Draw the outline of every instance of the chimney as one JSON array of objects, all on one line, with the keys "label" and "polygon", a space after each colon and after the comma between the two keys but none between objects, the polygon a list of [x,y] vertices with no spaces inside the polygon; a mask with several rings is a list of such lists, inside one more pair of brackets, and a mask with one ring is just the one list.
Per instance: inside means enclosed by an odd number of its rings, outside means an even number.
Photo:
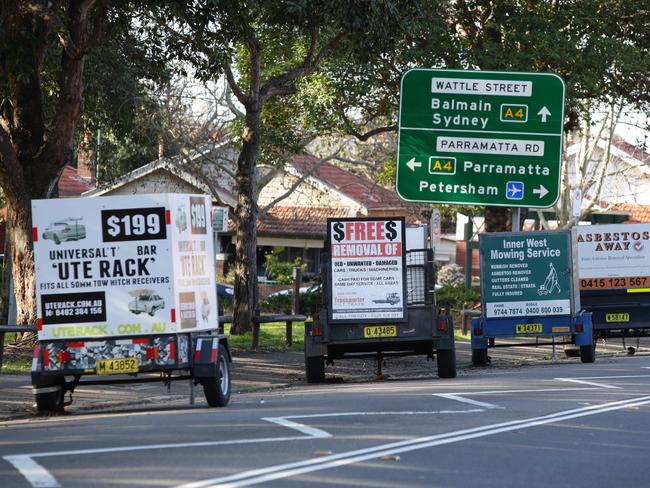
[{"label": "chimney", "polygon": [[158,149],[158,158],[161,159],[164,157],[165,147],[165,142],[162,136],[159,138]]},{"label": "chimney", "polygon": [[89,130],[85,130],[83,141],[78,148],[77,161],[77,175],[82,178],[88,181],[92,184],[96,184],[96,178],[95,163],[96,155],[95,151],[92,147],[92,132]]}]

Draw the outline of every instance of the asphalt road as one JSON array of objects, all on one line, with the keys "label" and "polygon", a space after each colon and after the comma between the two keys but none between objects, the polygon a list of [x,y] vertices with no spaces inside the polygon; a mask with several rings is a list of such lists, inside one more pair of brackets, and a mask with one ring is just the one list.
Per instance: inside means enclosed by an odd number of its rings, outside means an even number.
[{"label": "asphalt road", "polygon": [[426,380],[295,387],[271,392],[235,395],[227,409],[190,408],[83,415],[0,423],[0,486],[5,487],[141,487],[164,486],[190,488],[217,486],[322,487],[554,487],[646,487],[650,478],[650,357],[601,358],[594,364],[569,363],[506,369],[471,370],[454,380]]}]

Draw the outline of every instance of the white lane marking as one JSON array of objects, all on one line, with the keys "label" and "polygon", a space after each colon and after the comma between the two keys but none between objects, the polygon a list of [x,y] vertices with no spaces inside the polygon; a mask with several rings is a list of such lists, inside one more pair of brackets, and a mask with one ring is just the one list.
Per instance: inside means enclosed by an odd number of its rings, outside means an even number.
[{"label": "white lane marking", "polygon": [[[312,437],[297,436],[289,437],[246,439],[222,441],[215,441],[175,444],[160,444],[141,446],[129,446],[109,448],[86,449],[35,453],[16,455],[9,455],[3,456],[3,459],[13,465],[33,487],[43,487],[52,488],[60,486],[56,479],[42,466],[34,461],[33,458],[42,457],[69,456],[88,454],[123,452],[158,449],[193,447],[209,447],[221,445],[228,445],[258,443],[286,441],[307,440]],[[42,484],[46,482],[50,484]]]},{"label": "white lane marking", "polygon": [[513,431],[599,414],[628,407],[650,404],[650,395],[606,404],[558,412],[553,414],[532,418],[506,422],[481,427],[424,437],[393,443],[302,461],[252,470],[234,475],[178,485],[176,488],[234,488],[253,485],[303,474],[361,462],[368,460],[415,450]]},{"label": "white lane marking", "polygon": [[[208,447],[222,445],[228,445],[306,440],[333,437],[328,432],[296,422],[289,419],[347,416],[376,415],[426,415],[454,413],[471,413],[482,412],[482,409],[468,409],[466,410],[454,410],[391,412],[353,412],[299,415],[279,417],[267,417],[262,419],[306,434],[306,436],[245,439],[221,441],[212,441],[172,444],[160,444],[140,446],[131,446],[46,452],[3,456],[5,460],[12,464],[25,478],[34,487],[54,488],[60,486],[56,479],[42,466],[31,458],[62,456],[76,456],[86,454],[95,454],[173,448],[173,449],[191,447]],[[51,484],[41,484],[46,482]]]},{"label": "white lane marking", "polygon": [[556,380],[588,385],[600,388],[611,389],[619,389],[622,387],[617,386],[600,383],[592,382],[585,379],[569,378],[561,378],[553,378]]},{"label": "white lane marking", "polygon": [[295,422],[285,417],[266,417],[261,420],[263,420],[277,424],[279,425],[296,430],[305,434],[313,438],[326,438],[333,436],[327,432],[320,429],[308,426],[307,425]]},{"label": "white lane marking", "polygon": [[28,456],[5,456],[4,459],[14,466],[27,480],[33,487],[42,488],[57,488],[61,486],[56,479],[42,466]]},{"label": "white lane marking", "polygon": [[433,395],[460,402],[484,408],[491,409],[498,409],[505,408],[500,406],[486,402],[482,402],[466,398],[462,396],[448,393],[441,394],[433,394]]}]

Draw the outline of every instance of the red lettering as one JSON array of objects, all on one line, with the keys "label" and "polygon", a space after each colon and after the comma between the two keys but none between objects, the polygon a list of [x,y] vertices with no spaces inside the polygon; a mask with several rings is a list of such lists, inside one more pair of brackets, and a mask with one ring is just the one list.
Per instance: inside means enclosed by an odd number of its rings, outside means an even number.
[{"label": "red lettering", "polygon": [[355,240],[362,241],[360,240],[365,240],[366,238],[365,226],[363,222],[358,222],[356,223],[355,224],[355,237],[354,235]]}]

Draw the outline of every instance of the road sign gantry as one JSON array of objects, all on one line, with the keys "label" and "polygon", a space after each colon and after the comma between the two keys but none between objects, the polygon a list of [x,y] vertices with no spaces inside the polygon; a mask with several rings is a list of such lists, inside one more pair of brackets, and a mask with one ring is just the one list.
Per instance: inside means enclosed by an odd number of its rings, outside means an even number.
[{"label": "road sign gantry", "polygon": [[557,75],[546,73],[533,73],[416,69],[404,73],[401,90],[396,190],[400,197],[408,201],[543,208],[553,205],[559,197],[565,83]]}]

